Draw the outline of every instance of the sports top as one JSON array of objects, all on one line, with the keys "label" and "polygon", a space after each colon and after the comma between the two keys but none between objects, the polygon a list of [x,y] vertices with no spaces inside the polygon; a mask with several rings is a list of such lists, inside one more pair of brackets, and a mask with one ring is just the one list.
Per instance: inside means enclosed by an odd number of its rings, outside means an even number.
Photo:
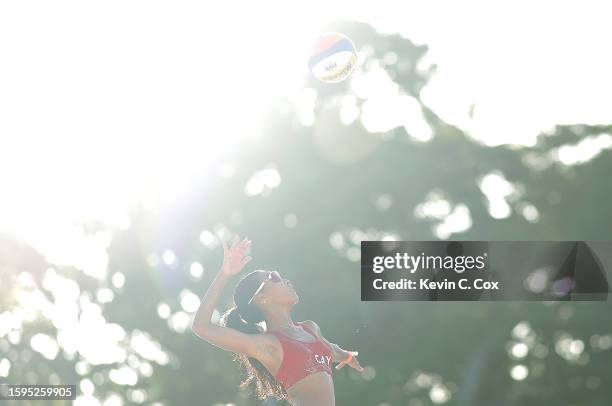
[{"label": "sports top", "polygon": [[276,378],[283,386],[286,390],[307,376],[315,372],[324,371],[332,375],[331,364],[332,366],[332,352],[330,348],[319,339],[315,333],[302,322],[294,323],[301,326],[317,340],[310,342],[304,342],[291,338],[280,332],[269,332],[278,338],[283,348],[283,358],[280,368],[276,374]]}]

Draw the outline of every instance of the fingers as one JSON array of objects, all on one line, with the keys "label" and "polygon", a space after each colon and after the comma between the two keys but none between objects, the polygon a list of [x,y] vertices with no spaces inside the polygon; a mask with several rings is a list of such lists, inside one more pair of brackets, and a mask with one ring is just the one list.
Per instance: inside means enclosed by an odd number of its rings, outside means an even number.
[{"label": "fingers", "polygon": [[252,257],[248,256],[244,258],[241,261],[241,267],[243,267],[249,262],[252,260]]},{"label": "fingers", "polygon": [[234,252],[241,257],[243,257],[246,253],[249,248],[250,247],[251,241],[245,238],[244,240],[243,240],[235,247]]},{"label": "fingers", "polygon": [[239,235],[237,234],[235,234],[233,240],[233,242],[231,248],[232,250],[235,249],[239,241]]},{"label": "fingers", "polygon": [[[346,365],[350,359],[352,359],[351,357],[347,357],[346,359],[341,361],[336,367],[336,369],[340,369],[344,367],[344,365]],[[347,351],[349,354],[354,355],[354,352],[350,351]]]},{"label": "fingers", "polygon": [[250,246],[251,242],[251,241],[246,238],[240,244],[241,249],[245,250]]},{"label": "fingers", "polygon": [[[362,372],[364,371],[364,368],[360,365],[358,360],[357,359],[357,358],[353,358],[354,363],[355,365],[354,367],[357,371]],[[358,354],[358,352],[356,351],[351,352],[353,353],[354,357],[356,357]]]},{"label": "fingers", "polygon": [[[238,234],[234,234],[236,235],[231,236],[227,239],[219,238],[221,240],[224,252],[224,254],[229,254],[230,252],[239,253],[244,253],[250,246],[252,242],[246,237],[241,240]],[[227,241],[231,241],[230,245]]]},{"label": "fingers", "polygon": [[224,254],[228,254],[227,253],[229,249],[227,244],[225,240],[226,239],[220,238],[219,239],[221,240],[223,248]]},{"label": "fingers", "polygon": [[347,364],[354,368],[356,370],[360,372],[364,372],[364,368],[360,365],[358,361],[355,357],[358,355],[358,351],[349,351],[353,356],[350,363],[347,363],[347,360],[341,362],[334,368],[338,370],[343,368]]}]

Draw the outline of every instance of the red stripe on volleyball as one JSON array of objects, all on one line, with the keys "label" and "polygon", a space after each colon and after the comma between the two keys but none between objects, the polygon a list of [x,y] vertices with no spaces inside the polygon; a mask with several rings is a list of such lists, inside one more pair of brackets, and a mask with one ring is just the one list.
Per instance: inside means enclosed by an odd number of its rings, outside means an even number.
[{"label": "red stripe on volleyball", "polygon": [[319,37],[312,50],[311,55],[315,55],[327,49],[337,42],[343,39],[342,37],[336,34],[330,34]]}]

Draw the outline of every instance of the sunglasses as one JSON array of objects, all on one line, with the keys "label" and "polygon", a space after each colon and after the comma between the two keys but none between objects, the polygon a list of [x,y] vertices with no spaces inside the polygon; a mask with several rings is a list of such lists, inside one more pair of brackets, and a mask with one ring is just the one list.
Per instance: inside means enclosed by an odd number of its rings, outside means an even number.
[{"label": "sunglasses", "polygon": [[271,271],[270,273],[269,271],[267,278],[263,280],[248,302],[250,305],[256,295],[260,292],[267,281],[272,281],[273,283],[277,283],[282,282],[282,279],[280,275],[277,271]]}]

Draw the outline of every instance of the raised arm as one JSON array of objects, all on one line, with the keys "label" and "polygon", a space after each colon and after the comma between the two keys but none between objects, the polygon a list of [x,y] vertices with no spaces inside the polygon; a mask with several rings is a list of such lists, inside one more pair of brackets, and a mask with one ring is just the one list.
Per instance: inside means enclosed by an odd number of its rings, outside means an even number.
[{"label": "raised arm", "polygon": [[223,265],[208,289],[193,319],[192,330],[197,336],[214,345],[225,350],[245,354],[254,358],[260,358],[266,347],[267,341],[262,334],[247,334],[231,328],[219,326],[212,323],[211,319],[214,308],[219,299],[220,295],[229,279],[240,272],[245,265],[250,261],[251,257],[245,255],[252,241],[245,239],[240,242],[237,236],[230,248],[223,240],[224,257]]}]

